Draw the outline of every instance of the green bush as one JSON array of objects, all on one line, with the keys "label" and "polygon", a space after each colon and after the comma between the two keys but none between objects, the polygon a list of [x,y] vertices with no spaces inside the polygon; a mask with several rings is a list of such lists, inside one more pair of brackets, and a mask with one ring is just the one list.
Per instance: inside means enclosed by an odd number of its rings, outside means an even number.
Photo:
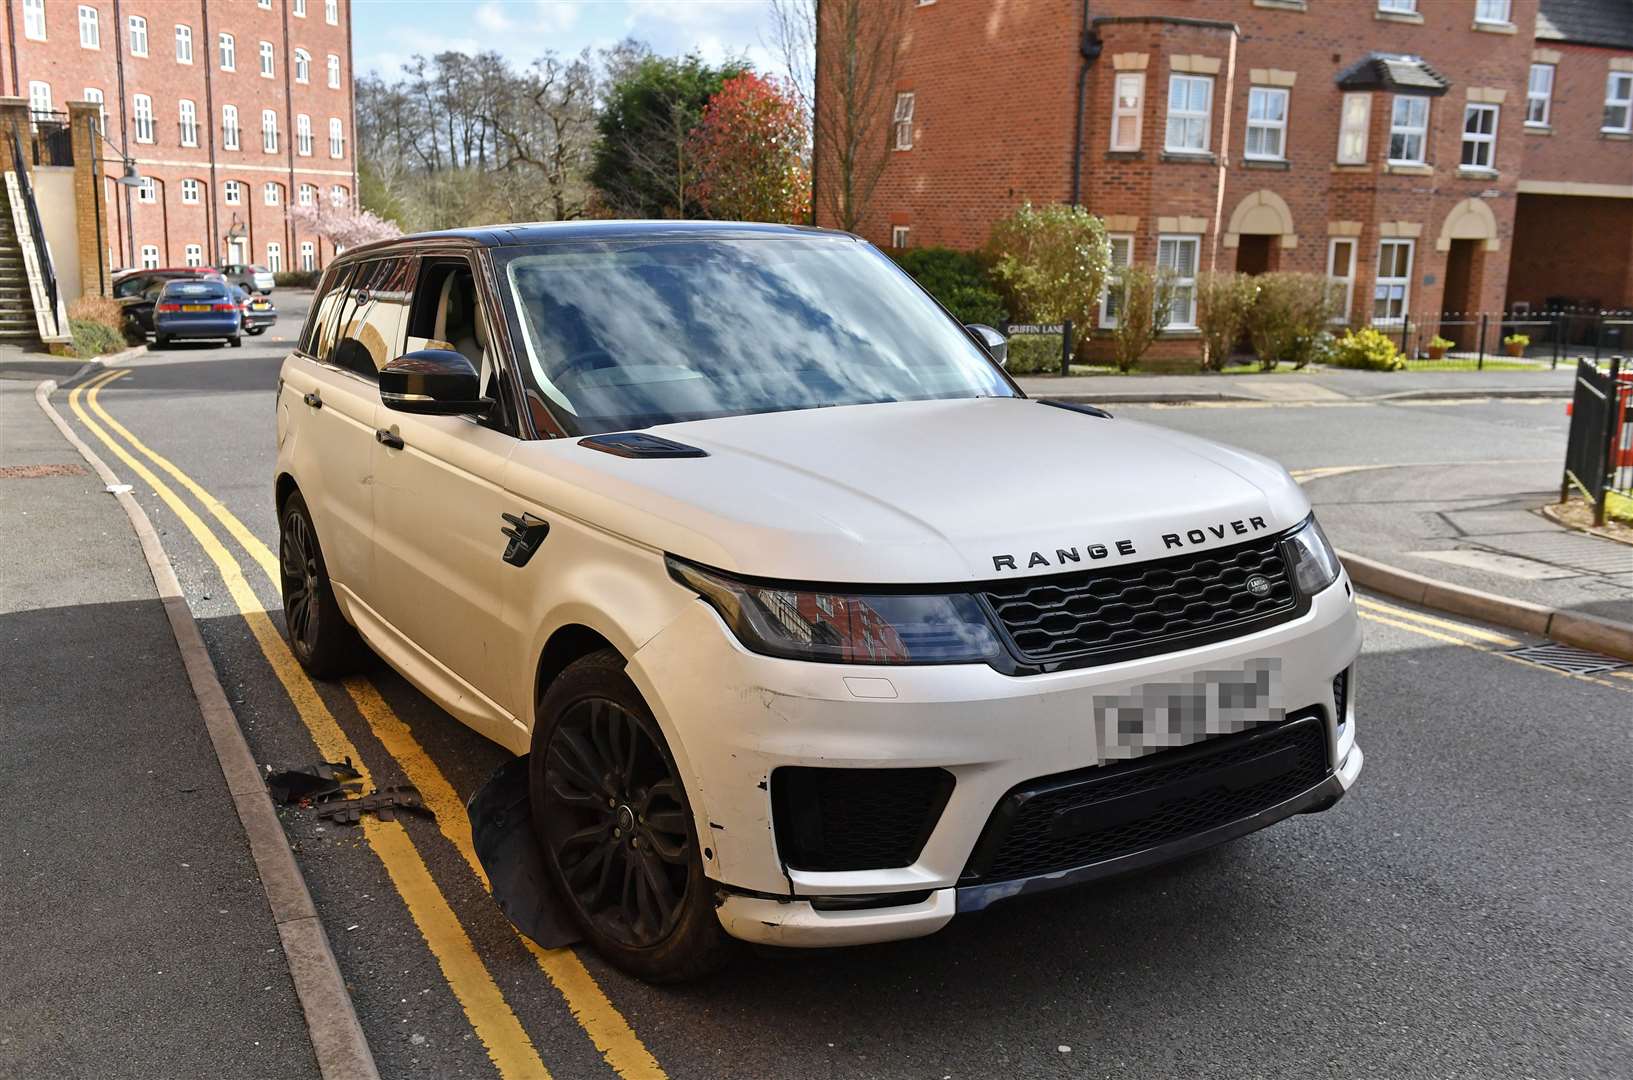
[{"label": "green bush", "polygon": [[993,225],[987,249],[992,260],[993,280],[1000,283],[1013,302],[1013,312],[1019,320],[1040,323],[1056,323],[1071,319],[1081,336],[1088,337],[1110,265],[1110,247],[1102,221],[1080,207],[1054,204],[1037,207],[1027,203]]},{"label": "green bush", "polygon": [[1331,290],[1324,276],[1310,273],[1274,272],[1260,275],[1255,279],[1257,293],[1248,317],[1249,335],[1262,370],[1274,370],[1282,360],[1303,368],[1311,361],[1317,336],[1325,333],[1332,310]]},{"label": "green bush", "polygon": [[1055,374],[1059,372],[1062,348],[1061,338],[1053,335],[1027,335],[1010,338],[1008,344],[1008,360],[1005,369],[1014,375],[1044,373]]},{"label": "green bush", "polygon": [[1368,328],[1357,332],[1348,332],[1334,343],[1328,362],[1339,367],[1387,371],[1399,370],[1405,368],[1405,362],[1393,340],[1388,336],[1375,329]]},{"label": "green bush", "polygon": [[1175,286],[1171,274],[1166,271],[1131,265],[1120,272],[1123,303],[1118,315],[1117,325],[1112,332],[1115,348],[1115,359],[1118,370],[1125,373],[1135,370],[1145,353],[1171,322]]},{"label": "green bush", "polygon": [[1231,355],[1246,326],[1254,305],[1257,288],[1256,278],[1240,272],[1209,272],[1198,275],[1196,287],[1196,321],[1204,347],[1203,370],[1221,370]]},{"label": "green bush", "polygon": [[78,357],[87,359],[123,350],[127,346],[123,334],[101,322],[85,319],[70,319],[74,351]]},{"label": "green bush", "polygon": [[1004,303],[992,283],[985,261],[978,255],[941,247],[899,249],[891,253],[897,263],[963,323],[980,323],[996,326],[1005,320]]},{"label": "green bush", "polygon": [[280,271],[274,274],[274,279],[276,287],[301,288],[315,288],[321,275],[321,271]]}]

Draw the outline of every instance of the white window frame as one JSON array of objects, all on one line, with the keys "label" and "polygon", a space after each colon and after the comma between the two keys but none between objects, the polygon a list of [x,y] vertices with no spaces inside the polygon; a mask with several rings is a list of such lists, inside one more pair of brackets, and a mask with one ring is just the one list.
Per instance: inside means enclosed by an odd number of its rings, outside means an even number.
[{"label": "white window frame", "polygon": [[[1214,80],[1212,76],[1173,72],[1169,79],[1167,121],[1165,126],[1164,149],[1169,153],[1202,155],[1208,153],[1211,142],[1211,115],[1213,100]],[[1176,88],[1186,87],[1186,104],[1189,105],[1190,89],[1196,86],[1203,87],[1204,100],[1200,109],[1173,107]],[[1173,141],[1176,121],[1180,123],[1186,140],[1178,145]],[[1200,145],[1190,145],[1189,132],[1200,127]]]},{"label": "white window frame", "polygon": [[223,196],[223,201],[225,205],[237,206],[242,204],[242,182],[237,180],[225,180],[222,188]]},{"label": "white window frame", "polygon": [[188,267],[201,267],[203,263],[203,250],[200,244],[187,244],[184,248],[184,265]]},{"label": "white window frame", "polygon": [[307,14],[307,4],[306,0],[292,0],[291,10],[294,17],[305,18]]},{"label": "white window frame", "polygon": [[[1352,236],[1334,236],[1329,239],[1327,266],[1327,278],[1333,292],[1342,287],[1342,305],[1335,304],[1335,311],[1331,319],[1333,324],[1348,324],[1351,316],[1358,259],[1359,238]],[[1335,272],[1337,251],[1342,247],[1348,248],[1348,275],[1341,275]]]},{"label": "white window frame", "polygon": [[329,118],[329,156],[333,159],[342,159],[345,154],[345,139],[343,123],[339,118]]},{"label": "white window frame", "polygon": [[133,138],[137,143],[150,144],[155,143],[156,127],[153,109],[153,98],[149,95],[137,94],[133,96]]},{"label": "white window frame", "polygon": [[154,178],[149,176],[139,178],[139,182],[136,186],[137,202],[145,204],[153,204],[157,202],[157,185]]},{"label": "white window frame", "polygon": [[23,0],[24,35],[28,40],[39,41],[48,41],[45,0]]},{"label": "white window frame", "polygon": [[[1116,329],[1118,319],[1112,308],[1111,300],[1114,293],[1121,297],[1123,281],[1120,271],[1133,263],[1135,244],[1135,236],[1129,233],[1108,234],[1110,257],[1108,269],[1099,304],[1098,321],[1101,328]],[[1117,259],[1119,245],[1123,248],[1122,260]]]},{"label": "white window frame", "polygon": [[1349,92],[1342,95],[1339,137],[1336,160],[1338,164],[1351,165],[1365,164],[1368,159],[1368,149],[1372,102],[1372,94],[1367,92]]},{"label": "white window frame", "polygon": [[[1633,133],[1633,72],[1611,71],[1607,76],[1604,110],[1601,131],[1608,133]],[[1615,125],[1610,122],[1611,109],[1619,109],[1621,113],[1621,121],[1619,125]]]},{"label": "white window frame", "polygon": [[149,57],[148,27],[147,20],[143,17],[134,15],[129,17],[127,26],[130,45],[130,52],[133,57]]},{"label": "white window frame", "polygon": [[142,245],[140,249],[140,268],[145,269],[158,269],[160,264],[160,255],[159,248],[155,245]]},{"label": "white window frame", "polygon": [[201,185],[199,180],[195,178],[183,178],[180,182],[180,201],[184,204],[198,204],[201,200]]},{"label": "white window frame", "polygon": [[913,147],[913,123],[917,95],[913,92],[898,92],[895,98],[893,114],[893,150],[898,151],[910,151]]},{"label": "white window frame", "polygon": [[341,88],[341,61],[338,54],[328,54],[326,63],[327,73],[327,81],[329,88]]},{"label": "white window frame", "polygon": [[1512,9],[1512,0],[1475,0],[1475,22],[1485,25],[1495,25],[1504,26],[1511,25]]},{"label": "white window frame", "polygon": [[269,206],[278,206],[282,205],[281,185],[275,181],[267,181],[263,187],[263,204]]},{"label": "white window frame", "polygon": [[1377,11],[1395,14],[1417,14],[1417,0],[1377,0]]},{"label": "white window frame", "polygon": [[272,0],[257,0],[257,6],[262,9],[270,10],[273,6]]},{"label": "white window frame", "polygon": [[236,105],[224,103],[222,115],[223,149],[241,150],[241,131],[239,111]]},{"label": "white window frame", "polygon": [[218,53],[220,69],[226,71],[236,71],[236,40],[233,34],[221,31],[218,35]]},{"label": "white window frame", "polygon": [[331,203],[338,206],[344,206],[349,204],[349,193],[343,185],[337,184],[331,185],[329,196]]},{"label": "white window frame", "polygon": [[[1248,160],[1283,161],[1287,160],[1287,131],[1290,108],[1290,90],[1282,87],[1250,86],[1249,93],[1246,128],[1243,146],[1244,158]],[[1277,144],[1275,153],[1255,152],[1251,149],[1252,139],[1255,129],[1264,132],[1267,140],[1273,133]],[[1266,115],[1254,118],[1255,98],[1267,102],[1280,100],[1280,118],[1273,118]]]},{"label": "white window frame", "polygon": [[[1500,107],[1494,104],[1466,103],[1460,145],[1459,168],[1466,171],[1496,173],[1495,148],[1500,118]],[[1471,118],[1477,116],[1490,116],[1490,132],[1478,131],[1471,133],[1468,129]],[[1480,157],[1483,148],[1485,160],[1483,164],[1463,161],[1472,146],[1476,158]]]},{"label": "white window frame", "polygon": [[313,272],[316,268],[316,252],[314,243],[310,241],[301,241],[299,247],[299,264],[302,272]]},{"label": "white window frame", "polygon": [[52,111],[52,91],[49,83],[42,80],[30,80],[28,84],[28,94],[29,112],[34,113],[48,113]]},{"label": "white window frame", "polygon": [[277,154],[279,142],[276,111],[271,109],[263,109],[261,128],[263,139],[263,153]]},{"label": "white window frame", "polygon": [[308,84],[310,80],[311,56],[309,52],[303,48],[297,48],[294,52],[294,74],[296,83]]},{"label": "white window frame", "polygon": [[298,200],[300,206],[311,206],[315,205],[318,191],[317,186],[302,182],[299,187]]},{"label": "white window frame", "polygon": [[1168,328],[1174,330],[1194,330],[1196,326],[1196,277],[1199,267],[1201,236],[1197,234],[1161,234],[1158,241],[1157,270],[1173,270],[1178,262],[1177,256],[1168,260],[1169,265],[1164,265],[1164,248],[1171,245],[1170,250],[1176,253],[1183,247],[1188,245],[1192,248],[1191,269],[1189,276],[1173,275],[1170,280],[1176,296],[1181,289],[1188,289],[1187,317],[1183,320],[1177,316],[1177,306],[1171,306]]},{"label": "white window frame", "polygon": [[900,250],[908,246],[910,235],[910,226],[902,225],[894,225],[891,229],[891,248]]},{"label": "white window frame", "polygon": [[[1377,260],[1375,264],[1374,295],[1371,320],[1374,325],[1399,325],[1409,312],[1413,268],[1415,259],[1415,241],[1410,238],[1382,238],[1379,243]],[[1404,247],[1406,254],[1405,274],[1385,276],[1381,271],[1385,250]],[[1388,314],[1396,299],[1388,294],[1398,289],[1399,317]],[[1378,306],[1380,299],[1384,302],[1384,315],[1380,318]],[[1380,291],[1386,295],[1380,297]]]},{"label": "white window frame", "polygon": [[191,26],[186,24],[175,24],[175,44],[176,60],[177,64],[191,65],[193,61],[193,36]]},{"label": "white window frame", "polygon": [[105,96],[101,89],[96,87],[86,87],[83,92],[82,99],[98,105],[97,129],[99,133],[106,133],[106,125]]},{"label": "white window frame", "polygon": [[311,156],[313,151],[313,136],[310,116],[306,114],[298,114],[296,118],[296,148],[298,156]]},{"label": "white window frame", "polygon": [[[1427,153],[1430,101],[1427,96],[1395,94],[1391,102],[1389,144],[1386,150],[1387,160],[1390,164],[1403,165],[1422,165],[1426,163]],[[1417,157],[1395,157],[1395,141],[1398,134],[1404,140],[1417,139]],[[1410,115],[1417,105],[1421,105],[1421,123],[1411,123],[1412,118],[1409,114],[1404,121],[1398,115],[1403,104]]]},{"label": "white window frame", "polygon": [[325,0],[325,22],[330,25],[338,25],[338,0]]},{"label": "white window frame", "polygon": [[197,147],[199,143],[199,129],[196,103],[189,99],[178,99],[178,132],[179,144],[184,147]]},{"label": "white window frame", "polygon": [[[1525,125],[1529,127],[1546,128],[1549,123],[1551,108],[1551,99],[1556,73],[1556,65],[1549,63],[1532,63],[1529,70],[1527,87]],[[1541,81],[1545,84],[1538,89],[1539,75],[1546,75]]]},{"label": "white window frame", "polygon": [[98,9],[93,6],[81,4],[78,8],[78,25],[80,46],[85,49],[100,50],[100,26]]},{"label": "white window frame", "polygon": [[1138,71],[1116,72],[1113,85],[1114,93],[1112,120],[1110,134],[1110,150],[1117,152],[1131,152],[1139,150],[1141,144],[1145,81],[1145,73]]},{"label": "white window frame", "polygon": [[268,41],[258,41],[259,73],[262,78],[275,78],[275,52],[273,44]]},{"label": "white window frame", "polygon": [[270,241],[266,245],[266,264],[269,271],[276,273],[283,271],[282,242]]}]

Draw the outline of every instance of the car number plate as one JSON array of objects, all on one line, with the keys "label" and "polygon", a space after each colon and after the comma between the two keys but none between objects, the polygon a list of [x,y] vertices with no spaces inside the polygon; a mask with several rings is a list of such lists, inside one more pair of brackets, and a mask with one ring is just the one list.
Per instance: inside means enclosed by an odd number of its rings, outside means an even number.
[{"label": "car number plate", "polygon": [[1187,745],[1212,736],[1234,733],[1259,724],[1278,721],[1284,718],[1283,689],[1279,659],[1253,659],[1240,669],[1199,671],[1183,681],[1140,684],[1121,694],[1094,696],[1094,719],[1102,760],[1126,760],[1159,750]]},{"label": "car number plate", "polygon": [[210,306],[201,304],[184,304],[181,309],[185,312],[206,312],[210,310]]},{"label": "car number plate", "polygon": [[251,309],[258,311],[264,311],[269,309],[270,304],[264,301],[256,301],[251,304]]}]

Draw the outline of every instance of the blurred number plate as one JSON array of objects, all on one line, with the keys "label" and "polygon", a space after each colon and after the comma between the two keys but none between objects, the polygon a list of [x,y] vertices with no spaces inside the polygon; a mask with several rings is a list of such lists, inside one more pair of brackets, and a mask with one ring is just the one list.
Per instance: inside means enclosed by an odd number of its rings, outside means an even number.
[{"label": "blurred number plate", "polygon": [[265,301],[254,301],[251,305],[252,310],[262,311],[267,310],[270,306],[269,302]]},{"label": "blurred number plate", "polygon": [[206,312],[211,310],[209,305],[199,304],[184,304],[181,309],[185,312]]},{"label": "blurred number plate", "polygon": [[1102,760],[1126,760],[1159,750],[1187,745],[1208,737],[1242,731],[1259,724],[1280,721],[1284,716],[1283,689],[1279,659],[1250,660],[1241,670],[1200,670],[1184,681],[1142,684],[1123,694],[1094,697],[1094,718]]}]

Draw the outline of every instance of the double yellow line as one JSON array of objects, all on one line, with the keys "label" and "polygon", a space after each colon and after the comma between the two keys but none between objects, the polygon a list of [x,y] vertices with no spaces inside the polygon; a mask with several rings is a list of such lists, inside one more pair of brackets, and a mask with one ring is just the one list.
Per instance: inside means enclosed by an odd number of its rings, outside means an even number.
[{"label": "double yellow line", "polygon": [[[219,571],[232,599],[325,760],[353,760],[366,787],[371,784],[368,766],[291,652],[229,549],[187,502],[136,455],[157,466],[198,502],[241,547],[276,589],[280,582],[276,556],[227,507],[166,458],[151,449],[105,410],[98,397],[105,386],[129,373],[127,369],[115,369],[70,392],[68,405],[84,426],[156,493],[189,530]],[[549,1077],[543,1061],[402,825],[364,817],[364,839],[382,863],[499,1074],[506,1078]],[[438,826],[486,888],[488,881],[476,856],[463,801],[408,728],[366,678],[350,678],[344,685],[359,714],[434,812]],[[537,963],[564,998],[568,1008],[612,1069],[627,1080],[665,1080],[664,1072],[571,949],[545,950],[518,933]]]},{"label": "double yellow line", "polygon": [[1510,654],[1508,650],[1519,648],[1524,642],[1501,633],[1460,621],[1435,616],[1384,602],[1368,596],[1356,595],[1357,611],[1363,619],[1408,632],[1446,644],[1473,649],[1522,665],[1533,671],[1546,671],[1558,676],[1587,682],[1633,694],[1633,670],[1610,672],[1610,678],[1576,674],[1542,666]]}]

